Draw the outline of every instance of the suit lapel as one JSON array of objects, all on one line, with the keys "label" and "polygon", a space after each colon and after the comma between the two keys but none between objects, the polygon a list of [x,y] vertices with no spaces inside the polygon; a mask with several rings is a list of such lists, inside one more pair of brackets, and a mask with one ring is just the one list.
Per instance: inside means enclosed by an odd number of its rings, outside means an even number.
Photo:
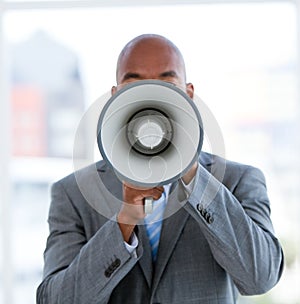
[{"label": "suit lapel", "polygon": [[108,192],[119,200],[122,200],[122,184],[120,180],[117,177],[109,166],[105,163],[99,162],[101,163],[97,163],[97,169],[100,179],[100,181],[104,187],[108,190]]},{"label": "suit lapel", "polygon": [[165,219],[163,223],[159,245],[157,260],[156,259],[154,275],[152,283],[152,290],[154,293],[170,257],[181,234],[189,215],[183,207],[183,206],[179,204],[178,200],[176,199],[178,194],[178,187],[176,186],[174,190],[170,194],[166,208],[165,213]]},{"label": "suit lapel", "polygon": [[140,225],[139,224],[137,231],[138,239],[141,241],[143,249],[143,254],[141,258],[140,258],[138,262],[143,272],[149,287],[150,288],[152,283],[153,267],[151,251],[151,247],[150,246],[149,241],[144,224]]}]

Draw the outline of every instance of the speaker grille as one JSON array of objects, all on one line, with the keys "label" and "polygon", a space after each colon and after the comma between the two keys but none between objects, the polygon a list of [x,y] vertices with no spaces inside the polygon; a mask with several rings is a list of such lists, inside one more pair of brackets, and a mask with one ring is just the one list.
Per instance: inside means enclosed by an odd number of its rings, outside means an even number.
[{"label": "speaker grille", "polygon": [[173,129],[172,124],[170,120],[165,113],[157,109],[152,109],[143,109],[135,113],[129,120],[127,124],[127,128],[126,132],[129,143],[135,151],[143,155],[156,155],[162,152],[167,149],[170,144],[172,140],[173,134]]}]

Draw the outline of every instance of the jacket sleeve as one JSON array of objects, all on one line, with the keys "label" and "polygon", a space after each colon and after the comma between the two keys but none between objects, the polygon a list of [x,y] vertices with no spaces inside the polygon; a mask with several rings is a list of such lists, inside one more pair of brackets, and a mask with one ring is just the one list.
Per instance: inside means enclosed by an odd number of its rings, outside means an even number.
[{"label": "jacket sleeve", "polygon": [[[115,219],[107,220],[92,237],[88,240],[85,233],[84,228],[80,214],[76,208],[60,183],[55,183],[52,188],[52,200],[49,213],[49,223],[50,231],[44,256],[45,263],[44,270],[44,278],[37,291],[37,304],[79,304],[108,303],[111,292],[127,273],[131,270],[138,260],[126,250],[121,232]],[[142,254],[140,246],[137,250],[138,257]]]},{"label": "jacket sleeve", "polygon": [[229,173],[230,190],[226,187],[199,164],[194,188],[185,207],[188,211],[197,221],[209,244],[213,255],[216,260],[232,278],[241,294],[250,295],[265,293],[277,283],[281,275],[283,266],[283,254],[278,240],[274,235],[273,228],[270,217],[270,206],[265,183],[265,178],[260,170],[249,166],[237,167],[238,175],[233,178]]}]

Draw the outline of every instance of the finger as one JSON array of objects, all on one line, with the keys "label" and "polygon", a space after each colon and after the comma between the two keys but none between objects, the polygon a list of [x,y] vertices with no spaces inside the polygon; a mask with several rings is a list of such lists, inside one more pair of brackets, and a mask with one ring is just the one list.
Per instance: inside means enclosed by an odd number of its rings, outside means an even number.
[{"label": "finger", "polygon": [[125,183],[123,183],[124,198],[126,202],[130,203],[131,202],[138,205],[142,204],[144,200],[144,198],[148,197],[152,197],[154,200],[158,200],[161,196],[161,195],[165,189],[161,186],[156,187],[152,188],[143,189],[139,188],[133,188],[131,184]]},{"label": "finger", "polygon": [[144,187],[131,184],[132,183],[124,182],[123,180],[123,186],[125,189],[132,190],[142,191],[152,189],[150,188]]},{"label": "finger", "polygon": [[162,186],[158,186],[160,187],[155,187],[155,189],[159,190],[161,193],[164,192],[164,187]]},{"label": "finger", "polygon": [[163,186],[159,186],[151,188],[150,188],[139,186],[134,185],[127,182],[123,182],[123,188],[129,190],[143,191],[147,191],[155,189],[159,191],[163,192],[164,190]]},{"label": "finger", "polygon": [[163,191],[163,187],[159,188],[154,188],[150,190],[145,194],[148,194],[144,197],[149,196],[153,197],[154,200],[158,200],[161,196],[164,190]]}]

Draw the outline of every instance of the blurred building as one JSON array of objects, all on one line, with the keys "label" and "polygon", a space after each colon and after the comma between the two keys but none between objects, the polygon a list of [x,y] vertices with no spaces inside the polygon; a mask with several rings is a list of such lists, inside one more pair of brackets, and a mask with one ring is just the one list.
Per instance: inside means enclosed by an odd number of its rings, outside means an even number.
[{"label": "blurred building", "polygon": [[[27,40],[12,47],[11,73],[12,77],[11,93],[13,154],[17,156],[72,157],[74,135],[78,124],[84,110],[84,106],[83,87],[80,75],[77,56],[70,50],[60,43],[53,39],[45,33],[40,31],[36,33]],[[83,158],[85,153],[83,144],[82,156]]]}]

